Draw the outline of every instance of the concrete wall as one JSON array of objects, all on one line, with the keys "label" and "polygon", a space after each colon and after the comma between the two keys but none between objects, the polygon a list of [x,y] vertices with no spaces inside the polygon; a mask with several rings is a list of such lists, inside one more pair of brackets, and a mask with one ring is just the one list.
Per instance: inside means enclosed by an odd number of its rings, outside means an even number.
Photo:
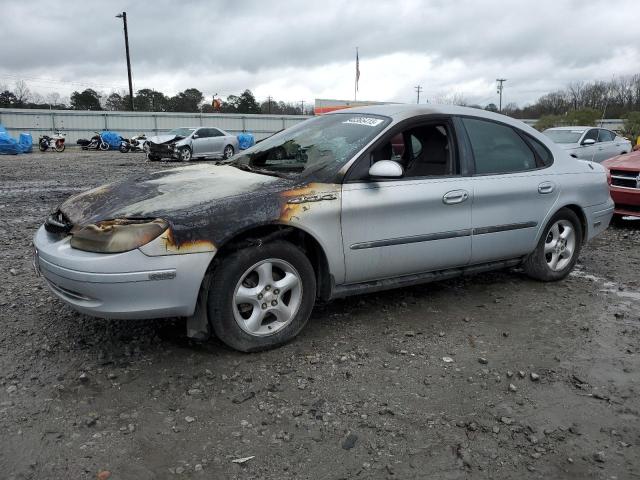
[{"label": "concrete wall", "polygon": [[254,134],[257,140],[264,138],[278,131],[310,118],[306,116],[230,114],[173,113],[165,112],[117,112],[95,111],[54,110],[6,109],[0,108],[0,122],[15,139],[22,132],[31,133],[35,142],[41,134],[50,134],[57,130],[65,132],[68,145],[74,144],[78,138],[90,138],[95,131],[112,130],[124,137],[130,137],[143,132],[149,135],[160,134],[177,127],[217,127],[236,135],[244,130]]}]

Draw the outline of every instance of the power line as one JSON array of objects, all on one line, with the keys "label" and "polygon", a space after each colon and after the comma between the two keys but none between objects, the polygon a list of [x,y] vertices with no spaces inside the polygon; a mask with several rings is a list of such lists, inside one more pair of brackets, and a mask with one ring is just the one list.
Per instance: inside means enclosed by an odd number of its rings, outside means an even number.
[{"label": "power line", "polygon": [[420,94],[423,89],[422,88],[420,85],[418,85],[414,87],[414,88],[417,93],[417,102],[415,103],[419,104],[420,100]]}]

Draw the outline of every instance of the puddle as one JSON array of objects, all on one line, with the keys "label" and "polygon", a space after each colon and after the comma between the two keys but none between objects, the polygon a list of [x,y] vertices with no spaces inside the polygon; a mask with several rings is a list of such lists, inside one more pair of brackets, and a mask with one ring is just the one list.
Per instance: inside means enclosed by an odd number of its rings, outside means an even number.
[{"label": "puddle", "polygon": [[595,275],[587,273],[577,268],[576,268],[568,275],[575,278],[581,278],[601,285],[600,292],[611,293],[621,298],[635,300],[640,302],[640,292],[629,290],[620,290],[620,285],[614,282],[609,281]]}]

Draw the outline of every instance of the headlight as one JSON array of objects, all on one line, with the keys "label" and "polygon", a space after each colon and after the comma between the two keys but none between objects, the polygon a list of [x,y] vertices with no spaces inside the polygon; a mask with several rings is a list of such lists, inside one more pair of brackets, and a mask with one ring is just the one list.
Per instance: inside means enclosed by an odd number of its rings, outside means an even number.
[{"label": "headlight", "polygon": [[71,246],[76,249],[99,253],[118,253],[132,250],[144,245],[155,239],[168,228],[168,223],[161,219],[123,219],[108,220],[85,226],[76,231],[72,231]]}]

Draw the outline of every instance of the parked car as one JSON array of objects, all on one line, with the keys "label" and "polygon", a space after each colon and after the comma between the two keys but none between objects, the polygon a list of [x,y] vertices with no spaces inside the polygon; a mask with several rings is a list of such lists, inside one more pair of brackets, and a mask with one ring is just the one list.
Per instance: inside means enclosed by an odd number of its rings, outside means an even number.
[{"label": "parked car", "polygon": [[160,160],[164,158],[188,162],[193,158],[219,158],[228,159],[239,150],[237,137],[217,128],[203,127],[195,128],[180,128],[169,131],[167,134],[151,137],[147,140],[148,150],[148,159],[152,161]]},{"label": "parked car", "polygon": [[601,162],[616,155],[625,154],[633,150],[631,143],[627,138],[623,137],[608,129],[582,126],[577,126],[573,127],[560,127],[547,129],[543,133],[549,137],[572,157],[597,162]]},{"label": "parked car", "polygon": [[544,281],[562,280],[572,269],[583,244],[607,228],[614,210],[603,165],[574,159],[544,136],[520,121],[482,110],[450,106],[383,105],[341,111],[309,119],[260,142],[230,160],[166,170],[106,185],[71,197],[52,213],[35,235],[35,264],[54,294],[82,313],[117,318],[186,317],[190,336],[205,337],[210,326],[223,343],[242,351],[254,351],[278,346],[294,338],[306,324],[315,302],[518,265],[531,277]]},{"label": "parked car", "polygon": [[611,158],[602,163],[609,171],[610,187],[610,191],[612,198],[615,203],[615,215],[622,216],[633,216],[640,217],[640,151],[635,151],[627,155],[622,155]]}]

